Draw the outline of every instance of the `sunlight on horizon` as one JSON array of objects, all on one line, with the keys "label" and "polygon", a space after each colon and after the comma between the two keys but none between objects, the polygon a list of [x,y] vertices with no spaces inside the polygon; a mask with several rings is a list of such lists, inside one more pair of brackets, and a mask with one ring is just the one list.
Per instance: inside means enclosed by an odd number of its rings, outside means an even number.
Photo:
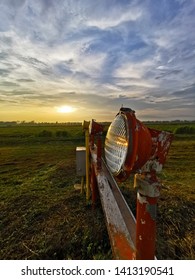
[{"label": "sunlight on horizon", "polygon": [[62,106],[56,107],[57,112],[62,114],[66,113],[65,114],[67,113],[71,113],[76,111],[76,108],[75,108],[71,106],[68,106],[64,105]]}]

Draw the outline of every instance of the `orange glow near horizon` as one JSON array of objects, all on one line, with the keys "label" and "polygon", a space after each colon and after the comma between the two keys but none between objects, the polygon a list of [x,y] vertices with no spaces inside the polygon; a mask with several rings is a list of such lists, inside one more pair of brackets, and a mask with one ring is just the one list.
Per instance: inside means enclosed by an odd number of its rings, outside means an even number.
[{"label": "orange glow near horizon", "polygon": [[[0,121],[14,121],[23,122],[21,121],[30,122],[32,121],[37,122],[49,122],[53,123],[58,122],[81,122],[85,119],[90,120],[93,118],[99,121],[111,121],[111,112],[106,112],[102,114],[101,110],[93,110],[87,107],[79,107],[68,105],[61,104],[63,105],[51,106],[35,106],[31,105],[25,106],[7,106],[0,108]],[[115,114],[113,112],[113,117]]]}]

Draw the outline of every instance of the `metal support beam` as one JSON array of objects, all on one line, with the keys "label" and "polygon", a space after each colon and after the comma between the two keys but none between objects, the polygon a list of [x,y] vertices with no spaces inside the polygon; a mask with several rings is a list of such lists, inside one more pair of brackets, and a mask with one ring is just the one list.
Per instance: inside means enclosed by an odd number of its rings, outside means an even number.
[{"label": "metal support beam", "polygon": [[155,259],[155,254],[156,232],[156,222],[157,204],[160,193],[161,185],[159,181],[156,176],[156,172],[154,171],[149,173],[141,174],[135,174],[134,179],[134,187],[137,192],[136,222],[137,220],[136,227],[136,259],[141,260],[150,260]]},{"label": "metal support beam", "polygon": [[124,260],[135,259],[136,253],[135,245],[136,233],[136,224],[135,219],[132,213],[119,189],[113,177],[110,173],[103,159],[101,159],[101,163],[102,169],[99,168],[99,164],[97,160],[97,149],[95,146],[91,151],[91,158],[95,173],[101,201],[106,220],[107,227],[109,235],[114,258]]}]

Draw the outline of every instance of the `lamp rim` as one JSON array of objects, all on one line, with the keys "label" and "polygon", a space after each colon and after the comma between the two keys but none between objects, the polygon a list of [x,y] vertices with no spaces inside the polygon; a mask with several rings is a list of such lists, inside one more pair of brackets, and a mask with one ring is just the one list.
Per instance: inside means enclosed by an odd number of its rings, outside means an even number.
[{"label": "lamp rim", "polygon": [[121,181],[122,181],[126,180],[129,176],[130,173],[133,169],[134,164],[136,160],[136,157],[138,145],[138,135],[137,120],[135,116],[135,112],[131,109],[127,110],[127,108],[121,108],[119,112],[116,116],[120,114],[120,115],[124,117],[126,127],[127,131],[127,138],[128,144],[126,156],[124,161],[120,169],[115,176],[115,177]]}]

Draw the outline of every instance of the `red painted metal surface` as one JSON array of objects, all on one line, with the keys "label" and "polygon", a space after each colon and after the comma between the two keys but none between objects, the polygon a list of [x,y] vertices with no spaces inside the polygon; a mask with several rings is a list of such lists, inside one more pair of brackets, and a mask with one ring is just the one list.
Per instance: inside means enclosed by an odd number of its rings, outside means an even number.
[{"label": "red painted metal surface", "polygon": [[165,131],[161,131],[153,129],[149,129],[151,135],[152,143],[152,150],[150,158],[148,160],[142,168],[142,172],[149,172],[153,171],[160,172],[166,160],[167,155],[170,147],[173,140],[174,135],[171,133]]},{"label": "red painted metal surface", "polygon": [[135,228],[135,219],[133,215],[121,193],[114,179],[110,173],[103,159],[101,163],[102,168],[100,170],[97,165],[97,148],[95,147],[90,150],[91,154],[91,160],[94,167],[100,197],[102,206],[105,216],[105,218],[111,245],[114,259],[128,260],[129,259],[135,259]]},{"label": "red painted metal surface", "polygon": [[102,125],[94,120],[93,118],[91,122],[90,133],[92,135],[97,135],[95,136],[100,135],[103,133],[103,125]]},{"label": "red painted metal surface", "polygon": [[150,260],[155,259],[155,255],[156,227],[156,218],[157,198],[152,198],[143,196],[139,193],[138,192],[137,197],[136,224],[136,259],[139,260]]},{"label": "red painted metal surface", "polygon": [[155,259],[155,254],[156,232],[156,215],[158,198],[160,194],[161,184],[156,176],[156,172],[154,170],[149,173],[141,174],[135,174],[134,179],[134,186],[137,191],[137,196],[136,219],[136,259],[143,260],[150,260]]},{"label": "red painted metal surface", "polygon": [[[121,108],[115,119],[117,119],[117,116],[121,116],[125,123],[127,134],[127,151],[125,160],[120,169],[115,176],[119,181],[125,181],[129,176],[133,172],[138,172],[140,169],[143,172],[149,172],[153,170],[157,171],[157,172],[161,171],[162,167],[164,163],[171,143],[173,138],[173,134],[165,131],[160,131],[148,128],[141,122],[136,118],[134,111],[128,108]],[[109,143],[109,137],[112,138],[115,136],[116,140],[116,150],[117,148],[117,137],[120,138],[117,134],[113,135],[115,133],[114,126],[111,124],[110,128],[114,131],[108,131],[106,143]],[[113,149],[113,153],[115,152]]]},{"label": "red painted metal surface", "polygon": [[[156,172],[161,171],[162,167],[165,162],[168,151],[173,137],[171,133],[146,128],[144,125],[135,118],[134,111],[130,110],[124,110],[124,115],[129,125],[128,129],[131,134],[128,145],[131,145],[128,150],[124,166],[121,171],[116,177],[121,180],[127,178],[131,171],[136,171],[140,168],[140,173],[135,174],[134,186],[137,192],[137,198],[136,221],[122,194],[119,189],[117,184],[107,166],[101,156],[102,152],[101,134],[103,130],[102,126],[93,121],[91,131],[91,145],[90,150],[92,169],[91,176],[92,200],[94,205],[97,198],[97,189],[98,189],[105,217],[114,258],[117,259],[129,259],[148,260],[155,259],[156,220],[156,211],[158,198],[160,194],[161,184],[156,176]],[[97,139],[97,146],[94,144]]]},{"label": "red painted metal surface", "polygon": [[124,179],[127,179],[131,172],[135,171],[145,164],[145,163],[148,159],[150,156],[152,149],[152,141],[150,133],[147,127],[142,123],[138,120],[136,118],[134,112],[125,112],[124,116],[125,116],[127,122],[129,133],[131,136],[129,139],[128,148],[129,146],[128,152],[126,158],[124,169],[126,172]]}]

